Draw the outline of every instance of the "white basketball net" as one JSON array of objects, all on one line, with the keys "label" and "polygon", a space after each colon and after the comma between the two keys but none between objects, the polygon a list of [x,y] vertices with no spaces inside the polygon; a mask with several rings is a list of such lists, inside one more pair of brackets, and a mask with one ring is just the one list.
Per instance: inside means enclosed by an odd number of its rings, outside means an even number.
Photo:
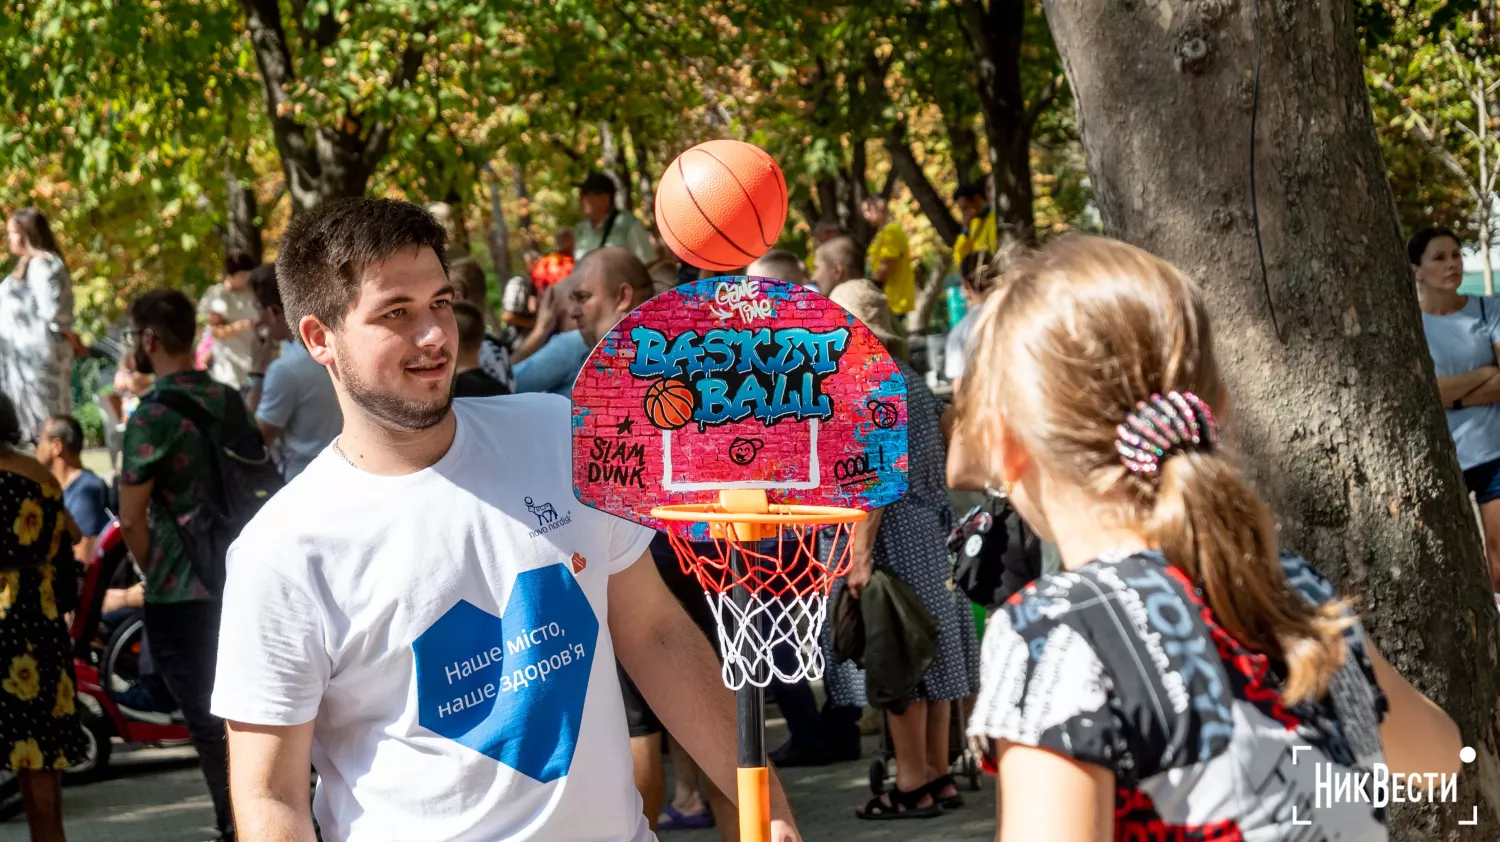
[{"label": "white basketball net", "polygon": [[[675,532],[669,533],[685,572],[696,577],[704,588],[717,622],[724,684],[735,691],[748,684],[763,688],[774,681],[792,682],[822,677],[826,663],[821,643],[829,593],[833,580],[847,572],[852,541],[848,540],[852,524],[836,524],[826,560],[820,561],[814,547],[819,527],[811,525],[783,525],[779,540],[743,544],[731,537],[692,544]],[[739,563],[730,565],[732,550]]]}]

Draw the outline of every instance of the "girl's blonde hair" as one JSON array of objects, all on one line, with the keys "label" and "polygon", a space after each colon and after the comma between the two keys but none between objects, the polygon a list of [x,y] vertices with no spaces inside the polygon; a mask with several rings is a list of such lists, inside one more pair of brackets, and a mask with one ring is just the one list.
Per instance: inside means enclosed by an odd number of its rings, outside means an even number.
[{"label": "girl's blonde hair", "polygon": [[1344,658],[1342,632],[1352,621],[1342,604],[1315,607],[1288,588],[1280,564],[1273,514],[1239,475],[1223,445],[1173,452],[1154,473],[1128,471],[1116,447],[1117,428],[1141,402],[1169,392],[1192,393],[1212,404],[1224,395],[1201,290],[1172,265],[1136,247],[1104,238],[1069,235],[1023,260],[986,300],[976,327],[971,363],[960,401],[960,434],[971,436],[985,454],[996,454],[998,418],[1043,470],[1109,506],[1116,525],[1136,529],[1203,591],[1219,625],[1248,648],[1282,659],[1289,670],[1282,695],[1289,701],[1321,697]]}]

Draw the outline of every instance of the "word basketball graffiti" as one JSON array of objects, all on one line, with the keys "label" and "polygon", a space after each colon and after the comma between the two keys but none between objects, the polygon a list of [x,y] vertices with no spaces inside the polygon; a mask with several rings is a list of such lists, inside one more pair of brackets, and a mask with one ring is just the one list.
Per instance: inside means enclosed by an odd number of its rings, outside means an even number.
[{"label": "word basketball graffiti", "polygon": [[761,278],[729,277],[703,280],[668,291],[641,305],[605,336],[581,372],[573,392],[574,486],[581,503],[660,528],[648,512],[653,506],[712,501],[724,489],[766,489],[772,503],[873,508],[898,500],[906,489],[907,425],[904,379],[873,334],[846,311],[809,288]]}]

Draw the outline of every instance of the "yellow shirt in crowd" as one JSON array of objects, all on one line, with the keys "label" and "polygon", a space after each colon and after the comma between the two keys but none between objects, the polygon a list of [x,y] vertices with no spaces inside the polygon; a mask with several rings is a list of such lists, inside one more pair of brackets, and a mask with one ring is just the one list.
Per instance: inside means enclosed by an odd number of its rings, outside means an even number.
[{"label": "yellow shirt in crowd", "polygon": [[955,273],[960,269],[963,259],[975,251],[987,251],[993,254],[997,251],[997,231],[995,218],[992,208],[986,208],[984,213],[975,217],[957,239],[954,244],[952,269]]},{"label": "yellow shirt in crowd", "polygon": [[884,282],[884,290],[893,315],[907,314],[914,308],[915,290],[915,279],[908,239],[898,223],[892,221],[874,237],[867,250],[867,256],[872,272],[884,260],[891,261]]}]

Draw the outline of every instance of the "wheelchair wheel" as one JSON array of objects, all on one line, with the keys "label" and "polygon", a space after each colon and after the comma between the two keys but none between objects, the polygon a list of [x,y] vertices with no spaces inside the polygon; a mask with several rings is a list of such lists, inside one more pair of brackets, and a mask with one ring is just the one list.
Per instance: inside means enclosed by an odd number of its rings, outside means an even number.
[{"label": "wheelchair wheel", "polygon": [[878,796],[886,792],[886,786],[888,777],[886,763],[883,758],[878,757],[871,761],[869,768],[869,783],[872,794]]}]

